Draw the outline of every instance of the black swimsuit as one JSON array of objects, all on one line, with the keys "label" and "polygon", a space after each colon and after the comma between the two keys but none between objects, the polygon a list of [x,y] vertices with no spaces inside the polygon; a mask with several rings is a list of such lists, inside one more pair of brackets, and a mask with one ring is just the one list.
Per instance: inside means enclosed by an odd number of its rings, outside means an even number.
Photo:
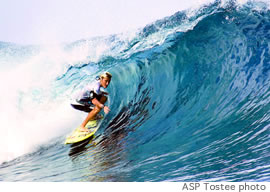
[{"label": "black swimsuit", "polygon": [[89,113],[94,107],[95,106],[92,102],[93,99],[95,98],[100,101],[101,98],[103,94],[102,93],[100,90],[100,83],[98,81],[94,83],[94,87],[95,87],[97,92],[101,94],[94,93],[96,92],[92,90],[88,90],[83,93],[82,97],[81,97],[78,99],[76,99],[76,103],[75,104],[71,104],[71,106],[75,109]]}]

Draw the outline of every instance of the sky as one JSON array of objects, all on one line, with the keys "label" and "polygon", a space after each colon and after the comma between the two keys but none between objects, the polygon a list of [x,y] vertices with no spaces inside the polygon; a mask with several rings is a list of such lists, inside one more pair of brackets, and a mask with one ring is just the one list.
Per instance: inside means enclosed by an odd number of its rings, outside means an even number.
[{"label": "sky", "polygon": [[212,0],[126,0],[0,0],[0,41],[22,44],[48,44],[62,42],[71,42],[80,39],[119,33],[140,28],[159,19],[172,15],[176,12],[204,3]]}]

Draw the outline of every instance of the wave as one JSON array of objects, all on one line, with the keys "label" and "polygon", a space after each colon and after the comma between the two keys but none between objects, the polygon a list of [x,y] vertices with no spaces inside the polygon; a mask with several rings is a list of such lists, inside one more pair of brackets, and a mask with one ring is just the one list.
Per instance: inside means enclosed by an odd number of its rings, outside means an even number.
[{"label": "wave", "polygon": [[[82,88],[84,84],[94,79],[97,74],[109,70],[114,76],[109,88],[110,96],[108,103],[112,111],[105,119],[100,130],[103,134],[99,146],[117,146],[125,156],[121,155],[120,162],[125,162],[120,171],[128,180],[145,181],[218,181],[269,180],[269,106],[269,102],[270,24],[270,13],[266,3],[249,3],[241,5],[233,1],[216,1],[197,10],[182,11],[146,26],[136,31],[105,37],[99,37],[53,47],[16,47],[1,43],[0,50],[1,62],[7,65],[8,61],[14,61],[15,67],[6,67],[0,79],[8,82],[4,87],[4,97],[8,100],[0,104],[7,115],[2,116],[1,121],[6,128],[12,122],[11,129],[2,130],[9,137],[0,143],[7,148],[1,150],[2,161],[6,161],[29,152],[59,136],[63,138],[65,134],[81,122],[84,116],[69,108],[68,100],[72,94]],[[104,176],[109,170],[99,173]],[[17,60],[23,54],[23,59]]]}]

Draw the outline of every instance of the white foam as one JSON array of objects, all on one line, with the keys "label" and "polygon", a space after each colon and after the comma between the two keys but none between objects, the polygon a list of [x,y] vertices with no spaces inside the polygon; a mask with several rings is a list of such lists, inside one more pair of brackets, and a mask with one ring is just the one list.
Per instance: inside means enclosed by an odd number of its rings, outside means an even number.
[{"label": "white foam", "polygon": [[[70,58],[69,54],[65,52],[59,47],[54,46],[49,49],[45,48],[39,53],[28,60],[0,72],[1,92],[0,109],[0,121],[1,123],[0,130],[2,138],[0,140],[0,163],[4,161],[8,161],[27,153],[33,151],[36,147],[45,143],[56,137],[64,135],[67,131],[79,125],[82,118],[82,114],[77,112],[70,107],[68,98],[65,93],[60,93],[55,85],[55,79],[65,71],[66,66]],[[79,54],[77,61],[81,59]],[[71,56],[76,58],[76,55]]]}]

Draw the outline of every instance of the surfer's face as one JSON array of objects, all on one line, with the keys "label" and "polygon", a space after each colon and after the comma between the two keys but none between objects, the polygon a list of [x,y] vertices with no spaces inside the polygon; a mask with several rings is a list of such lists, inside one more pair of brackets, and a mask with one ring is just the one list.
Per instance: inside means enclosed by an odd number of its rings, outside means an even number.
[{"label": "surfer's face", "polygon": [[101,78],[100,82],[102,87],[105,88],[107,88],[109,84],[111,79],[107,77],[102,77],[104,78]]}]

